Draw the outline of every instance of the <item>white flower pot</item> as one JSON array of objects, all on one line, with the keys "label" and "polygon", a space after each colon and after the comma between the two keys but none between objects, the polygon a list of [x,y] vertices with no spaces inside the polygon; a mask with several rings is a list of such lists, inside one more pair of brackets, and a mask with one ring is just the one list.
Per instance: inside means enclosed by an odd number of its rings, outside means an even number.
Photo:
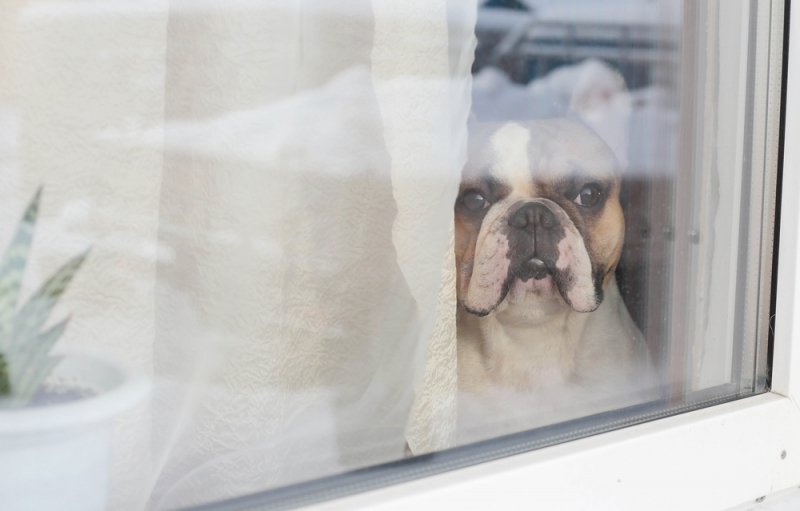
[{"label": "white flower pot", "polygon": [[61,388],[91,388],[92,395],[60,403],[0,411],[0,509],[7,511],[41,511],[45,510],[76,511],[105,510],[111,455],[111,436],[114,416],[134,406],[148,394],[150,386],[148,379],[141,373],[123,364],[93,352],[70,350],[45,383]]}]

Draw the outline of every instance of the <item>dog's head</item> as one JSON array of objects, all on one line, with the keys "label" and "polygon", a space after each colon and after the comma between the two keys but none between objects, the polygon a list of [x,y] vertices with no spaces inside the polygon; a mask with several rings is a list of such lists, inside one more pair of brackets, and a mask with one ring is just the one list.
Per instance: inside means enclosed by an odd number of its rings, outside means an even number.
[{"label": "dog's head", "polygon": [[515,122],[471,126],[469,155],[455,207],[457,286],[459,302],[468,312],[481,316],[489,314],[502,303],[530,308],[560,302],[579,312],[592,312],[603,301],[603,289],[614,273],[623,246],[624,220],[619,201],[620,169],[613,152],[592,130],[580,122],[567,118],[519,123]]}]

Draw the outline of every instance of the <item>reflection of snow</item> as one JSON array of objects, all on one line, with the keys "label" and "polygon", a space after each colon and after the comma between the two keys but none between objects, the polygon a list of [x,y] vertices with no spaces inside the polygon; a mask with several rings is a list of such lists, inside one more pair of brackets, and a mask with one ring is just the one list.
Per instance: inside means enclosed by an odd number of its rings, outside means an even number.
[{"label": "reflection of snow", "polygon": [[569,98],[565,104],[557,102],[558,91],[549,89],[549,87],[540,87],[535,91],[530,89],[526,86],[513,83],[501,70],[491,67],[485,67],[473,77],[472,106],[472,112],[478,120],[483,122],[516,119],[517,120],[565,116],[569,103]]},{"label": "reflection of snow", "polygon": [[632,111],[628,131],[630,140],[628,153],[629,163],[629,173],[636,173],[648,176],[663,174],[672,174],[675,170],[678,147],[678,115],[677,106],[669,104],[674,99],[667,90],[655,86],[631,91]]},{"label": "reflection of snow", "polygon": [[677,112],[669,106],[667,92],[655,86],[628,92],[622,77],[602,61],[588,60],[576,65],[560,67],[544,77],[524,85],[514,83],[500,70],[487,66],[474,76],[472,111],[478,121],[530,120],[577,115],[597,132],[616,153],[621,164],[631,172],[642,173],[664,172],[669,169],[668,161],[674,146]]},{"label": "reflection of snow", "polygon": [[475,75],[473,82],[473,112],[480,121],[491,121],[511,119],[531,119],[567,116],[570,107],[582,112],[598,109],[621,98],[627,101],[627,91],[621,76],[606,64],[597,60],[587,60],[577,65],[560,67],[541,79],[535,80],[526,85],[515,84],[501,71],[495,68],[485,68]]},{"label": "reflection of snow", "polygon": [[[370,71],[364,67],[354,67],[339,74],[323,87],[256,108],[228,113],[219,117],[200,121],[168,121],[164,127],[145,129],[129,122],[123,127],[106,129],[99,137],[120,142],[162,146],[168,151],[249,162],[259,165],[282,166],[291,160],[293,171],[346,177],[359,169],[378,168],[385,154],[381,154],[383,126],[376,111],[363,107],[365,98],[374,95]],[[669,105],[668,91],[654,87],[628,91],[621,76],[603,61],[590,59],[575,65],[557,68],[545,77],[524,85],[514,83],[500,70],[490,67],[482,68],[473,78],[472,111],[477,121],[526,120],[563,117],[577,114],[601,136],[616,153],[622,165],[637,173],[662,173],[670,168],[669,160],[674,150],[677,111]]]},{"label": "reflection of snow", "polygon": [[230,159],[264,165],[296,166],[293,162],[304,162],[299,168],[313,174],[327,174],[345,177],[360,169],[381,167],[385,153],[378,154],[383,148],[383,143],[375,143],[377,136],[382,138],[383,130],[380,117],[375,109],[365,107],[365,100],[374,96],[371,73],[366,67],[353,67],[339,74],[323,87],[311,91],[298,93],[288,98],[253,109],[236,111],[212,119],[197,121],[167,121],[163,129],[108,129],[99,134],[100,138],[165,147],[167,151],[206,156],[211,158]]}]

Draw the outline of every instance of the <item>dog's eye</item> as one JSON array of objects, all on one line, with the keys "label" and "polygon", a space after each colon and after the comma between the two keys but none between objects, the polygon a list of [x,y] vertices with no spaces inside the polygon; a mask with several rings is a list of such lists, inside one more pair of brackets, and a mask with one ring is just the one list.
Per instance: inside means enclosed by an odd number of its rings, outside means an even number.
[{"label": "dog's eye", "polygon": [[585,185],[573,200],[573,202],[581,206],[588,207],[596,205],[600,199],[601,193],[600,187],[595,183]]},{"label": "dog's eye", "polygon": [[487,208],[490,204],[480,193],[476,192],[469,192],[462,198],[462,202],[467,209],[471,211],[479,211]]}]

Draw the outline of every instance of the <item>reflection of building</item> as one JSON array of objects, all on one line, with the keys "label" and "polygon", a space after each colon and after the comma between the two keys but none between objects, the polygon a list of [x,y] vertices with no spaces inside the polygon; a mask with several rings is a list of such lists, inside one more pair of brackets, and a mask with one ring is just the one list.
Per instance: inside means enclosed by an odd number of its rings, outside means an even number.
[{"label": "reflection of building", "polygon": [[479,42],[476,50],[473,73],[490,64],[503,69],[514,82],[525,83],[545,75],[554,68],[594,58],[603,60],[619,70],[630,88],[637,88],[656,83],[663,83],[675,74],[665,70],[674,69],[678,61],[678,27],[641,22],[601,22],[579,20],[543,20],[534,10],[499,8],[482,8],[479,12],[476,34]]}]

